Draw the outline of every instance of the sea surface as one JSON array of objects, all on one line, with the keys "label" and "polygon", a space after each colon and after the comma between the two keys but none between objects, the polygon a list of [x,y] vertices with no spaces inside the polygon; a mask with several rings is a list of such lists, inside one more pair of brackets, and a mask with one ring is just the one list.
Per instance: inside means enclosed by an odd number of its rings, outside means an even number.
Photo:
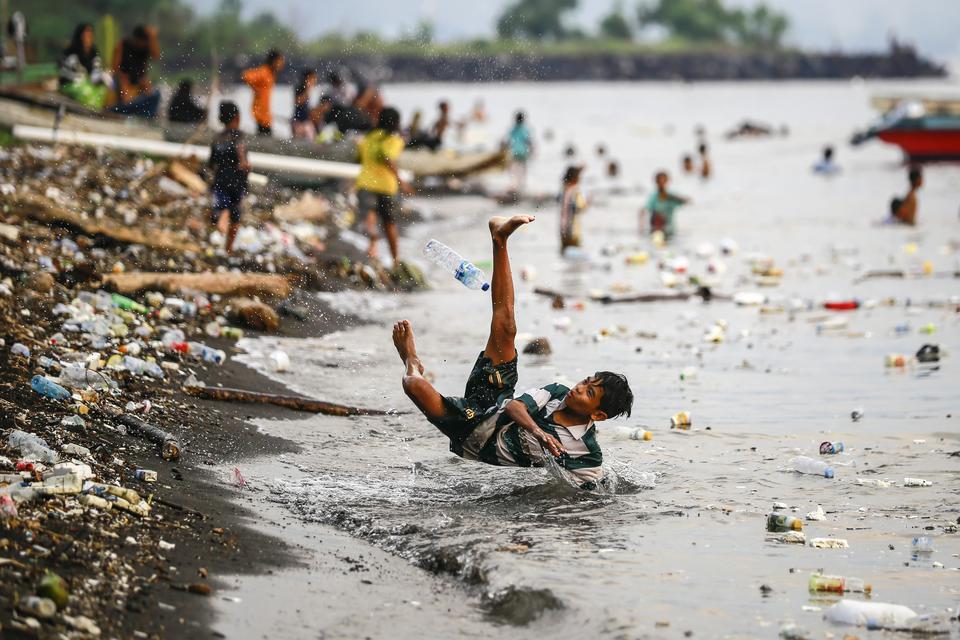
[{"label": "sea surface", "polygon": [[[919,92],[945,83],[790,83],[409,85],[384,87],[386,98],[406,113],[421,107],[430,120],[437,100],[449,97],[459,119],[481,98],[489,119],[466,127],[458,146],[468,148],[496,145],[521,107],[538,141],[526,186],[533,193],[556,193],[568,145],[575,146],[592,206],[583,216],[583,261],[564,260],[558,255],[558,207],[502,207],[482,198],[414,198],[410,203],[428,216],[402,240],[403,257],[417,261],[426,239],[437,238],[489,269],[488,217],[533,212],[538,218],[509,241],[517,285],[518,342],[546,336],[554,348],[550,357],[521,356],[518,391],[555,381],[574,382],[602,368],[626,373],[636,396],[632,417],[599,425],[599,439],[617,490],[599,495],[572,490],[546,470],[501,468],[466,462],[449,453],[445,438],[419,415],[400,389],[402,367],[390,340],[390,324],[405,317],[413,323],[422,360],[442,394],[458,395],[488,332],[490,298],[425,265],[433,288],[417,294],[348,293],[326,297],[336,308],[360,315],[367,323],[315,340],[244,340],[245,362],[264,371],[268,352],[281,347],[292,359],[291,371],[272,375],[300,393],[342,403],[394,410],[391,416],[348,419],[318,416],[292,422],[262,421],[261,429],[302,443],[302,453],[251,462],[242,471],[308,528],[327,523],[463,584],[464,593],[502,637],[681,638],[771,638],[791,624],[819,639],[848,631],[822,619],[835,598],[808,593],[810,572],[862,578],[873,585],[872,601],[902,604],[922,613],[956,617],[960,600],[960,314],[956,313],[960,279],[937,276],[960,268],[960,164],[927,167],[916,229],[882,226],[890,198],[906,191],[906,172],[898,149],[874,141],[856,150],[846,144],[852,132],[875,119],[868,96],[897,89]],[[661,268],[680,259],[718,295],[757,291],[768,300],[763,306],[738,306],[729,300],[601,304],[592,295],[666,292]],[[679,234],[665,250],[638,234],[638,214],[659,168],[671,172],[671,189],[693,200],[678,211]],[[823,507],[824,519],[804,522],[806,538],[844,538],[849,548],[825,549],[771,540],[764,526],[776,503],[798,518]],[[714,170],[709,181],[680,173],[680,156],[696,149],[698,126],[703,128]],[[886,354],[912,355],[925,343],[938,344],[945,357],[935,364],[885,368]],[[727,141],[723,134],[745,119],[767,123],[787,135]],[[790,460],[799,454],[829,461],[836,472],[833,479],[793,472]],[[835,145],[841,173],[827,178],[810,172],[825,144]],[[473,621],[431,620],[436,638],[476,634]],[[934,275],[860,280],[869,270],[892,270]],[[826,312],[824,300],[860,300],[855,312]],[[557,311],[535,286],[563,291],[567,306]],[[691,430],[670,429],[670,417],[681,410],[691,412]],[[934,553],[913,555],[911,541],[930,535]],[[842,455],[819,456],[821,441],[843,441]],[[630,440],[619,427],[648,428],[651,441]],[[755,264],[783,270],[773,283],[753,273]],[[612,181],[603,172],[609,158],[618,161],[622,176]],[[928,480],[930,487],[904,487],[906,476]],[[647,251],[647,264],[629,265],[626,258]],[[494,189],[507,186],[509,176],[488,178]],[[941,628],[960,638],[956,621]]]}]

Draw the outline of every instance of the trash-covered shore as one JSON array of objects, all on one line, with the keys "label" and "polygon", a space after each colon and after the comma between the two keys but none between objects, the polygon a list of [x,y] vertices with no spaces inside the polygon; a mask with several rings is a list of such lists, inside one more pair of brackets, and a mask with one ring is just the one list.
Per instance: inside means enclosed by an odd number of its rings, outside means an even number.
[{"label": "trash-covered shore", "polygon": [[[292,445],[257,433],[238,418],[284,410],[220,404],[187,396],[183,387],[202,388],[204,379],[276,392],[269,382],[230,362],[234,342],[246,333],[319,334],[335,326],[338,316],[317,306],[310,291],[372,288],[401,290],[419,286],[419,273],[405,266],[389,271],[364,261],[361,237],[350,230],[356,216],[344,197],[264,187],[250,196],[234,257],[217,250],[223,240],[210,231],[203,168],[93,150],[28,146],[0,150],[0,279],[0,363],[2,434],[0,441],[0,628],[5,637],[154,637],[203,619],[198,600],[215,593],[218,570],[277,566],[284,560],[285,549],[238,525],[237,510],[225,501],[225,487],[244,488],[242,472],[219,468],[225,457],[243,451],[278,452]],[[225,478],[224,488],[207,483]]]}]

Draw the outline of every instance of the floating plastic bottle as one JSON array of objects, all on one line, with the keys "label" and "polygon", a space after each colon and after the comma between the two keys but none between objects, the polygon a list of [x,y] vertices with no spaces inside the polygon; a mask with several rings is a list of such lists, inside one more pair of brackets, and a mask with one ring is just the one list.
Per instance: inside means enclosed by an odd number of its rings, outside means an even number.
[{"label": "floating plastic bottle", "polygon": [[289,368],[290,364],[289,356],[284,352],[280,350],[275,350],[268,355],[268,364],[271,371],[276,372],[284,372]]},{"label": "floating plastic bottle", "polygon": [[819,451],[821,455],[831,455],[840,453],[844,451],[844,446],[843,442],[833,442],[825,441],[820,444]]},{"label": "floating plastic bottle", "polygon": [[802,519],[784,514],[770,513],[767,518],[766,525],[767,531],[772,532],[802,531],[803,527]]},{"label": "floating plastic bottle", "polygon": [[928,536],[919,536],[913,538],[911,544],[911,549],[914,554],[930,554],[934,552],[934,547],[932,538]]},{"label": "floating plastic bottle", "polygon": [[686,411],[681,411],[671,417],[671,428],[688,430],[692,425],[692,417],[690,413]]},{"label": "floating plastic bottle", "polygon": [[[14,430],[7,438],[7,444],[12,448],[20,451],[20,455],[25,463],[22,470],[18,462],[17,471],[27,470],[27,465],[31,461],[42,462],[48,464],[52,464],[58,462],[58,457],[57,453],[50,449],[44,439],[36,435],[19,430]],[[30,471],[35,467],[30,466]]]},{"label": "floating plastic bottle", "polygon": [[814,475],[818,475],[827,478],[834,478],[834,469],[825,462],[805,456],[796,456],[790,462],[792,468],[799,473]]},{"label": "floating plastic bottle", "polygon": [[423,254],[432,262],[452,275],[468,288],[487,291],[489,287],[485,273],[450,248],[436,240],[432,239],[424,247]]},{"label": "floating plastic bottle", "polygon": [[189,342],[187,345],[187,352],[192,356],[203,360],[203,361],[219,365],[225,361],[226,355],[224,351],[212,348],[198,342]]},{"label": "floating plastic bottle", "polygon": [[911,358],[909,356],[902,354],[887,354],[885,357],[885,366],[889,368],[904,368],[911,362]]},{"label": "floating plastic bottle", "polygon": [[812,573],[809,580],[809,592],[815,592],[844,593],[849,592],[869,594],[872,592],[872,586],[859,578],[823,575],[819,573]]},{"label": "floating plastic bottle", "polygon": [[869,629],[899,629],[907,627],[911,621],[917,618],[916,612],[905,606],[886,603],[854,601],[845,599],[829,608],[824,614],[824,618],[833,623],[865,627]]},{"label": "floating plastic bottle", "polygon": [[43,376],[35,375],[31,381],[31,387],[33,391],[45,397],[55,400],[65,400],[72,396],[71,392],[66,389],[52,380]]},{"label": "floating plastic bottle", "polygon": [[653,433],[643,428],[638,428],[618,426],[614,430],[619,436],[633,440],[639,440],[648,441],[653,438]]}]

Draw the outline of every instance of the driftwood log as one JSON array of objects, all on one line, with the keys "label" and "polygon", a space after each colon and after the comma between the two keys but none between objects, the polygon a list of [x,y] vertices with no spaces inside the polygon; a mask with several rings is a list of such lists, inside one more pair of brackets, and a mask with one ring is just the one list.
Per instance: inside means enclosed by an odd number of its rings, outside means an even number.
[{"label": "driftwood log", "polygon": [[298,411],[343,417],[352,416],[377,415],[388,415],[392,412],[354,407],[300,397],[272,394],[228,388],[199,386],[183,387],[186,393],[195,397],[212,400],[258,404],[267,404],[279,406]]},{"label": "driftwood log", "polygon": [[167,172],[170,177],[178,182],[194,194],[204,194],[208,192],[208,185],[198,174],[179,161],[175,160],[168,165]]},{"label": "driftwood log", "polygon": [[161,250],[183,253],[189,252],[199,253],[201,249],[196,243],[165,230],[159,229],[144,230],[113,223],[102,224],[95,220],[82,217],[79,213],[65,209],[46,197],[36,194],[13,194],[2,200],[10,205],[13,212],[47,225],[60,225],[68,228],[75,232],[94,237],[101,236],[122,244],[137,244]]},{"label": "driftwood log", "polygon": [[224,296],[252,296],[271,297],[283,299],[290,295],[291,285],[284,276],[273,274],[239,273],[215,273],[211,272],[195,273],[131,272],[104,276],[103,284],[114,291],[126,295],[148,290],[159,291],[173,294],[186,291],[201,291],[208,294],[216,294]]},{"label": "driftwood log", "polygon": [[[706,301],[711,300],[728,300],[732,298],[728,295],[716,294],[707,287],[700,287],[694,292],[657,292],[619,295],[611,294],[603,294],[591,296],[592,301],[604,304],[627,303],[640,303],[670,301],[685,301],[695,296],[701,298]],[[553,298],[565,298],[569,295],[559,291],[539,287],[534,289],[534,293]]]}]

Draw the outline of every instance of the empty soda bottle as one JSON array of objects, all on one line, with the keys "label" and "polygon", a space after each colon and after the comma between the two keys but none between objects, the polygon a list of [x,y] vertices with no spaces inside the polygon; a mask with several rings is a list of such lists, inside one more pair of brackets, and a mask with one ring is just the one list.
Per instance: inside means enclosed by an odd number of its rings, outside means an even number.
[{"label": "empty soda bottle", "polygon": [[473,289],[488,290],[489,286],[485,273],[453,250],[435,239],[431,239],[424,247],[423,253],[429,260],[449,273],[467,287]]},{"label": "empty soda bottle", "polygon": [[803,527],[803,523],[801,519],[796,517],[783,514],[772,513],[768,515],[766,525],[767,531],[772,532],[802,531]]},{"label": "empty soda bottle", "polygon": [[809,580],[809,592],[821,592],[840,593],[851,592],[869,594],[872,592],[872,585],[865,583],[861,578],[823,575],[819,573],[812,573]]},{"label": "empty soda bottle", "polygon": [[840,453],[844,451],[844,444],[841,442],[833,442],[825,441],[820,444],[819,451],[821,455],[831,455]]},{"label": "empty soda bottle", "polygon": [[653,433],[643,428],[638,428],[618,426],[616,429],[616,433],[622,437],[628,438],[632,440],[639,440],[648,441],[653,438]]},{"label": "empty soda bottle", "polygon": [[806,456],[796,456],[791,461],[791,465],[794,470],[800,473],[806,474],[817,475],[827,478],[834,478],[834,469],[826,463]]},{"label": "empty soda bottle", "polygon": [[684,429],[689,429],[692,425],[692,417],[688,411],[681,411],[671,417],[671,428]]}]

